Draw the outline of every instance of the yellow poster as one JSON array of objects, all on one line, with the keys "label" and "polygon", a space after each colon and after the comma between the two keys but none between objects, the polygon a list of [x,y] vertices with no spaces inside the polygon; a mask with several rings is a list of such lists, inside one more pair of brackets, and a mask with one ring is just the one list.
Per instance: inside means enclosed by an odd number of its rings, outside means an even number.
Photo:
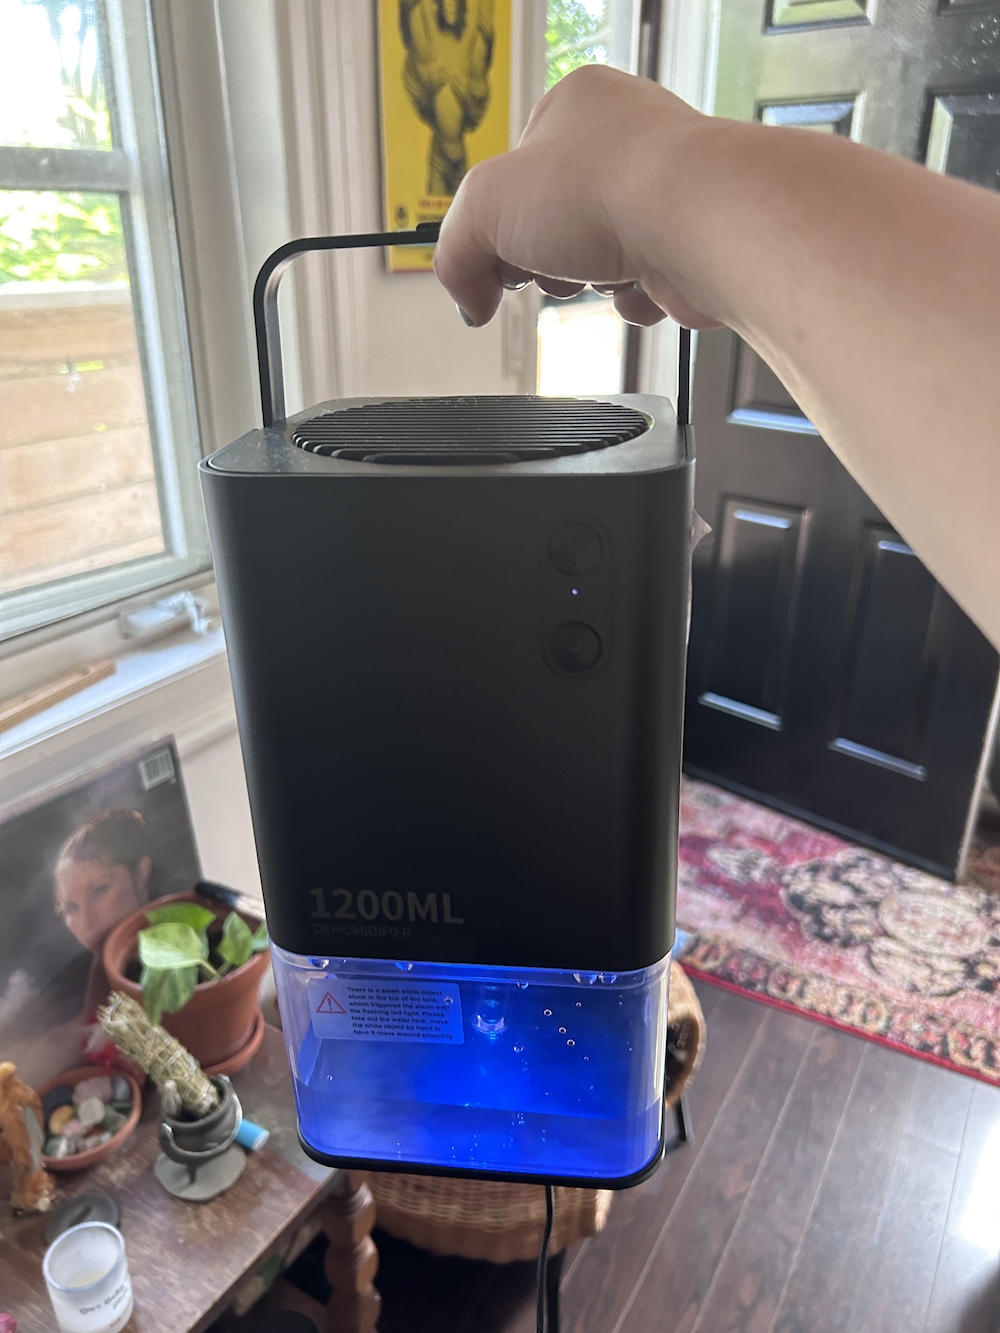
[{"label": "yellow poster", "polygon": [[[386,230],[410,230],[418,224],[442,219],[465,173],[473,165],[508,149],[511,30],[511,0],[379,0],[382,104],[383,190]],[[426,271],[432,269],[432,247],[397,247],[389,250],[389,269],[394,272]]]}]

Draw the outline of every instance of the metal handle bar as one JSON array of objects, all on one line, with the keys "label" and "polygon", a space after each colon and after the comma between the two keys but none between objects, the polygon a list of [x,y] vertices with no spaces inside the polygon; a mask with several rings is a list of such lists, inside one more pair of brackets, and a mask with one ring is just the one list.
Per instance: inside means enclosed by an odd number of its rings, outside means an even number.
[{"label": "metal handle bar", "polygon": [[264,426],[281,425],[285,419],[285,402],[278,308],[278,290],[282,276],[292,260],[300,254],[317,251],[394,246],[434,245],[438,238],[441,223],[424,223],[412,231],[303,238],[286,243],[270,255],[263,265],[256,279],[253,296],[253,307]]},{"label": "metal handle bar", "polygon": [[[278,308],[278,291],[281,278],[292,260],[300,254],[317,251],[394,246],[427,246],[437,243],[441,223],[425,223],[410,231],[304,238],[287,242],[270,255],[263,265],[256,279],[253,296],[253,307],[264,426],[281,425],[285,419],[285,402]],[[690,425],[691,331],[682,327],[679,331],[677,419],[680,426]]]}]

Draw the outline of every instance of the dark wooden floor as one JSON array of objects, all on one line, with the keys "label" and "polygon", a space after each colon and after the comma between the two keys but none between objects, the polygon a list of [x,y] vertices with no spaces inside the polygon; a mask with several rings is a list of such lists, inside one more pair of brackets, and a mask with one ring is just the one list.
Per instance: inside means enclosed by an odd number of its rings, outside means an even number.
[{"label": "dark wooden floor", "polygon": [[[698,986],[708,1023],[707,1052],[688,1101],[696,1140],[672,1154],[651,1181],[615,1197],[606,1232],[569,1252],[563,1285],[563,1333],[940,1333],[992,1333],[1000,1328],[1000,1090],[715,988]],[[534,1329],[532,1265],[497,1266],[432,1257],[380,1234],[383,1333],[526,1333]]]}]

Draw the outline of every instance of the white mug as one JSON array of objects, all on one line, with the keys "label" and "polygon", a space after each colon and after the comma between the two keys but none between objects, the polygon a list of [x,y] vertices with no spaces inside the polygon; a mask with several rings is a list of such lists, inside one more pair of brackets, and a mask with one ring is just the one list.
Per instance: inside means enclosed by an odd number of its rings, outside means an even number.
[{"label": "white mug", "polygon": [[106,1222],[84,1222],[65,1231],[49,1247],[43,1259],[43,1272],[58,1326],[65,1333],[118,1333],[129,1320],[133,1307],[133,1298],[123,1238],[116,1228]]}]

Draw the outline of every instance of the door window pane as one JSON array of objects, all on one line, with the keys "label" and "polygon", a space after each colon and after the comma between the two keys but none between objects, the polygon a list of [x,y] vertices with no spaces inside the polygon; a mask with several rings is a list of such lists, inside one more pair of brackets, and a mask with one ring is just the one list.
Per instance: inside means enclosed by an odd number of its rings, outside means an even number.
[{"label": "door window pane", "polygon": [[[622,322],[612,304],[589,291],[567,301],[546,298],[538,323],[538,393],[549,395],[621,392]],[[635,0],[548,0],[546,35],[546,90],[578,67],[589,64],[607,64],[628,70],[633,62]]]},{"label": "door window pane", "polygon": [[615,394],[621,391],[622,322],[611,301],[588,291],[569,301],[550,301],[543,306],[538,323],[538,392],[544,395]]},{"label": "door window pane", "polygon": [[107,91],[102,69],[102,54],[96,0],[0,0],[0,145],[92,149],[108,149],[112,147]]},{"label": "door window pane", "polygon": [[608,64],[627,71],[632,67],[636,7],[632,0],[548,0],[546,15],[546,91],[574,69],[587,64]]},{"label": "door window pane", "polygon": [[116,194],[0,190],[0,592],[5,592],[163,552],[164,543],[142,373],[129,281],[120,200]]}]

